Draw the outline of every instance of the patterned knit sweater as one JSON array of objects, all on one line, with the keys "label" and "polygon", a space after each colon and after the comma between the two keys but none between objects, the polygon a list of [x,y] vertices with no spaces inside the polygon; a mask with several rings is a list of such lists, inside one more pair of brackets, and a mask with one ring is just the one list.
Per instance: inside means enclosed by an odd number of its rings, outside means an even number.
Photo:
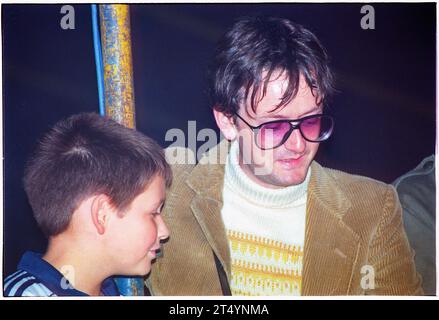
[{"label": "patterned knit sweater", "polygon": [[233,295],[257,295],[261,296],[282,295],[301,295],[301,290],[303,251],[305,227],[307,188],[310,176],[310,169],[305,180],[302,184],[279,189],[272,189],[260,186],[248,177],[242,170],[238,162],[238,144],[233,142],[226,162],[223,195],[222,218],[226,228],[231,256],[231,273],[230,286]]}]

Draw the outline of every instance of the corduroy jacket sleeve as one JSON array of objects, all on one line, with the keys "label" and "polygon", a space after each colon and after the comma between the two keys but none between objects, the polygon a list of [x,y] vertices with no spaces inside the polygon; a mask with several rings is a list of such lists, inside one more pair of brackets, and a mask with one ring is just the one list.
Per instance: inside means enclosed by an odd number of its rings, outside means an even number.
[{"label": "corduroy jacket sleeve", "polygon": [[363,285],[370,287],[364,292],[368,295],[423,295],[420,276],[416,271],[413,258],[415,253],[411,248],[404,230],[402,219],[402,209],[396,192],[393,187],[389,186],[387,191],[382,215],[374,233],[369,247],[368,266],[364,271]]}]

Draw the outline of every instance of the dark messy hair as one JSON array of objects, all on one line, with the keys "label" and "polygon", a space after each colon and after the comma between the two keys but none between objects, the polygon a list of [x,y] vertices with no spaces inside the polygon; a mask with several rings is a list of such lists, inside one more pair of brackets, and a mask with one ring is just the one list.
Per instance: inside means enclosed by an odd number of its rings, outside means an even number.
[{"label": "dark messy hair", "polygon": [[[261,88],[263,96],[265,96],[267,84],[273,74],[279,71],[286,74],[288,80],[288,86],[279,104],[275,107],[274,111],[290,102],[297,94],[300,74],[302,74],[316,98],[318,106],[333,92],[333,76],[329,67],[328,57],[324,49],[314,34],[300,25],[286,19],[264,16],[240,18],[222,38],[217,46],[214,59],[209,68],[209,93],[212,106],[217,110],[230,116],[238,111],[240,104],[251,98],[251,107],[255,113],[258,100],[258,93]],[[268,74],[263,78],[263,72]]]},{"label": "dark messy hair", "polygon": [[168,188],[171,184],[172,178],[172,172],[166,161],[162,148],[155,142],[138,131],[125,127],[110,119],[93,113],[82,113],[58,122],[41,140],[26,167],[24,178],[24,186],[36,220],[39,226],[47,237],[56,235],[64,231],[69,224],[73,213],[83,200],[90,196],[97,194],[106,194],[111,200],[114,207],[120,211],[127,209],[136,196],[143,192],[155,176],[159,175],[163,177]]}]

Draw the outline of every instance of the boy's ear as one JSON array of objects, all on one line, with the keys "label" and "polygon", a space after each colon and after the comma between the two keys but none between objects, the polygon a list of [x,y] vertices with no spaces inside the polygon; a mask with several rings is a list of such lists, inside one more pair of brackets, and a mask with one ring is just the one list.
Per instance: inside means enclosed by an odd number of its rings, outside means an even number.
[{"label": "boy's ear", "polygon": [[92,203],[91,210],[91,214],[93,223],[96,229],[100,235],[104,234],[106,230],[111,213],[113,209],[112,208],[111,202],[109,197],[103,194],[99,194],[101,195],[96,196]]},{"label": "boy's ear", "polygon": [[221,131],[225,138],[230,141],[235,140],[237,136],[237,130],[234,123],[233,118],[226,115],[223,112],[217,111],[214,107],[213,112],[214,116],[218,127]]}]

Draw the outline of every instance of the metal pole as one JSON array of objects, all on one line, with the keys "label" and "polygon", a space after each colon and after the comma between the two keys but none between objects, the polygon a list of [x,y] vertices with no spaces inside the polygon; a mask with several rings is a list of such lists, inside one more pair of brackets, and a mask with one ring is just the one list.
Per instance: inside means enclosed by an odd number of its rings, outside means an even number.
[{"label": "metal pole", "polygon": [[129,5],[114,4],[112,5],[99,5],[100,11],[101,36],[104,67],[105,95],[105,101],[106,115],[130,128],[135,128],[135,115],[134,96],[133,75],[131,45]]}]

